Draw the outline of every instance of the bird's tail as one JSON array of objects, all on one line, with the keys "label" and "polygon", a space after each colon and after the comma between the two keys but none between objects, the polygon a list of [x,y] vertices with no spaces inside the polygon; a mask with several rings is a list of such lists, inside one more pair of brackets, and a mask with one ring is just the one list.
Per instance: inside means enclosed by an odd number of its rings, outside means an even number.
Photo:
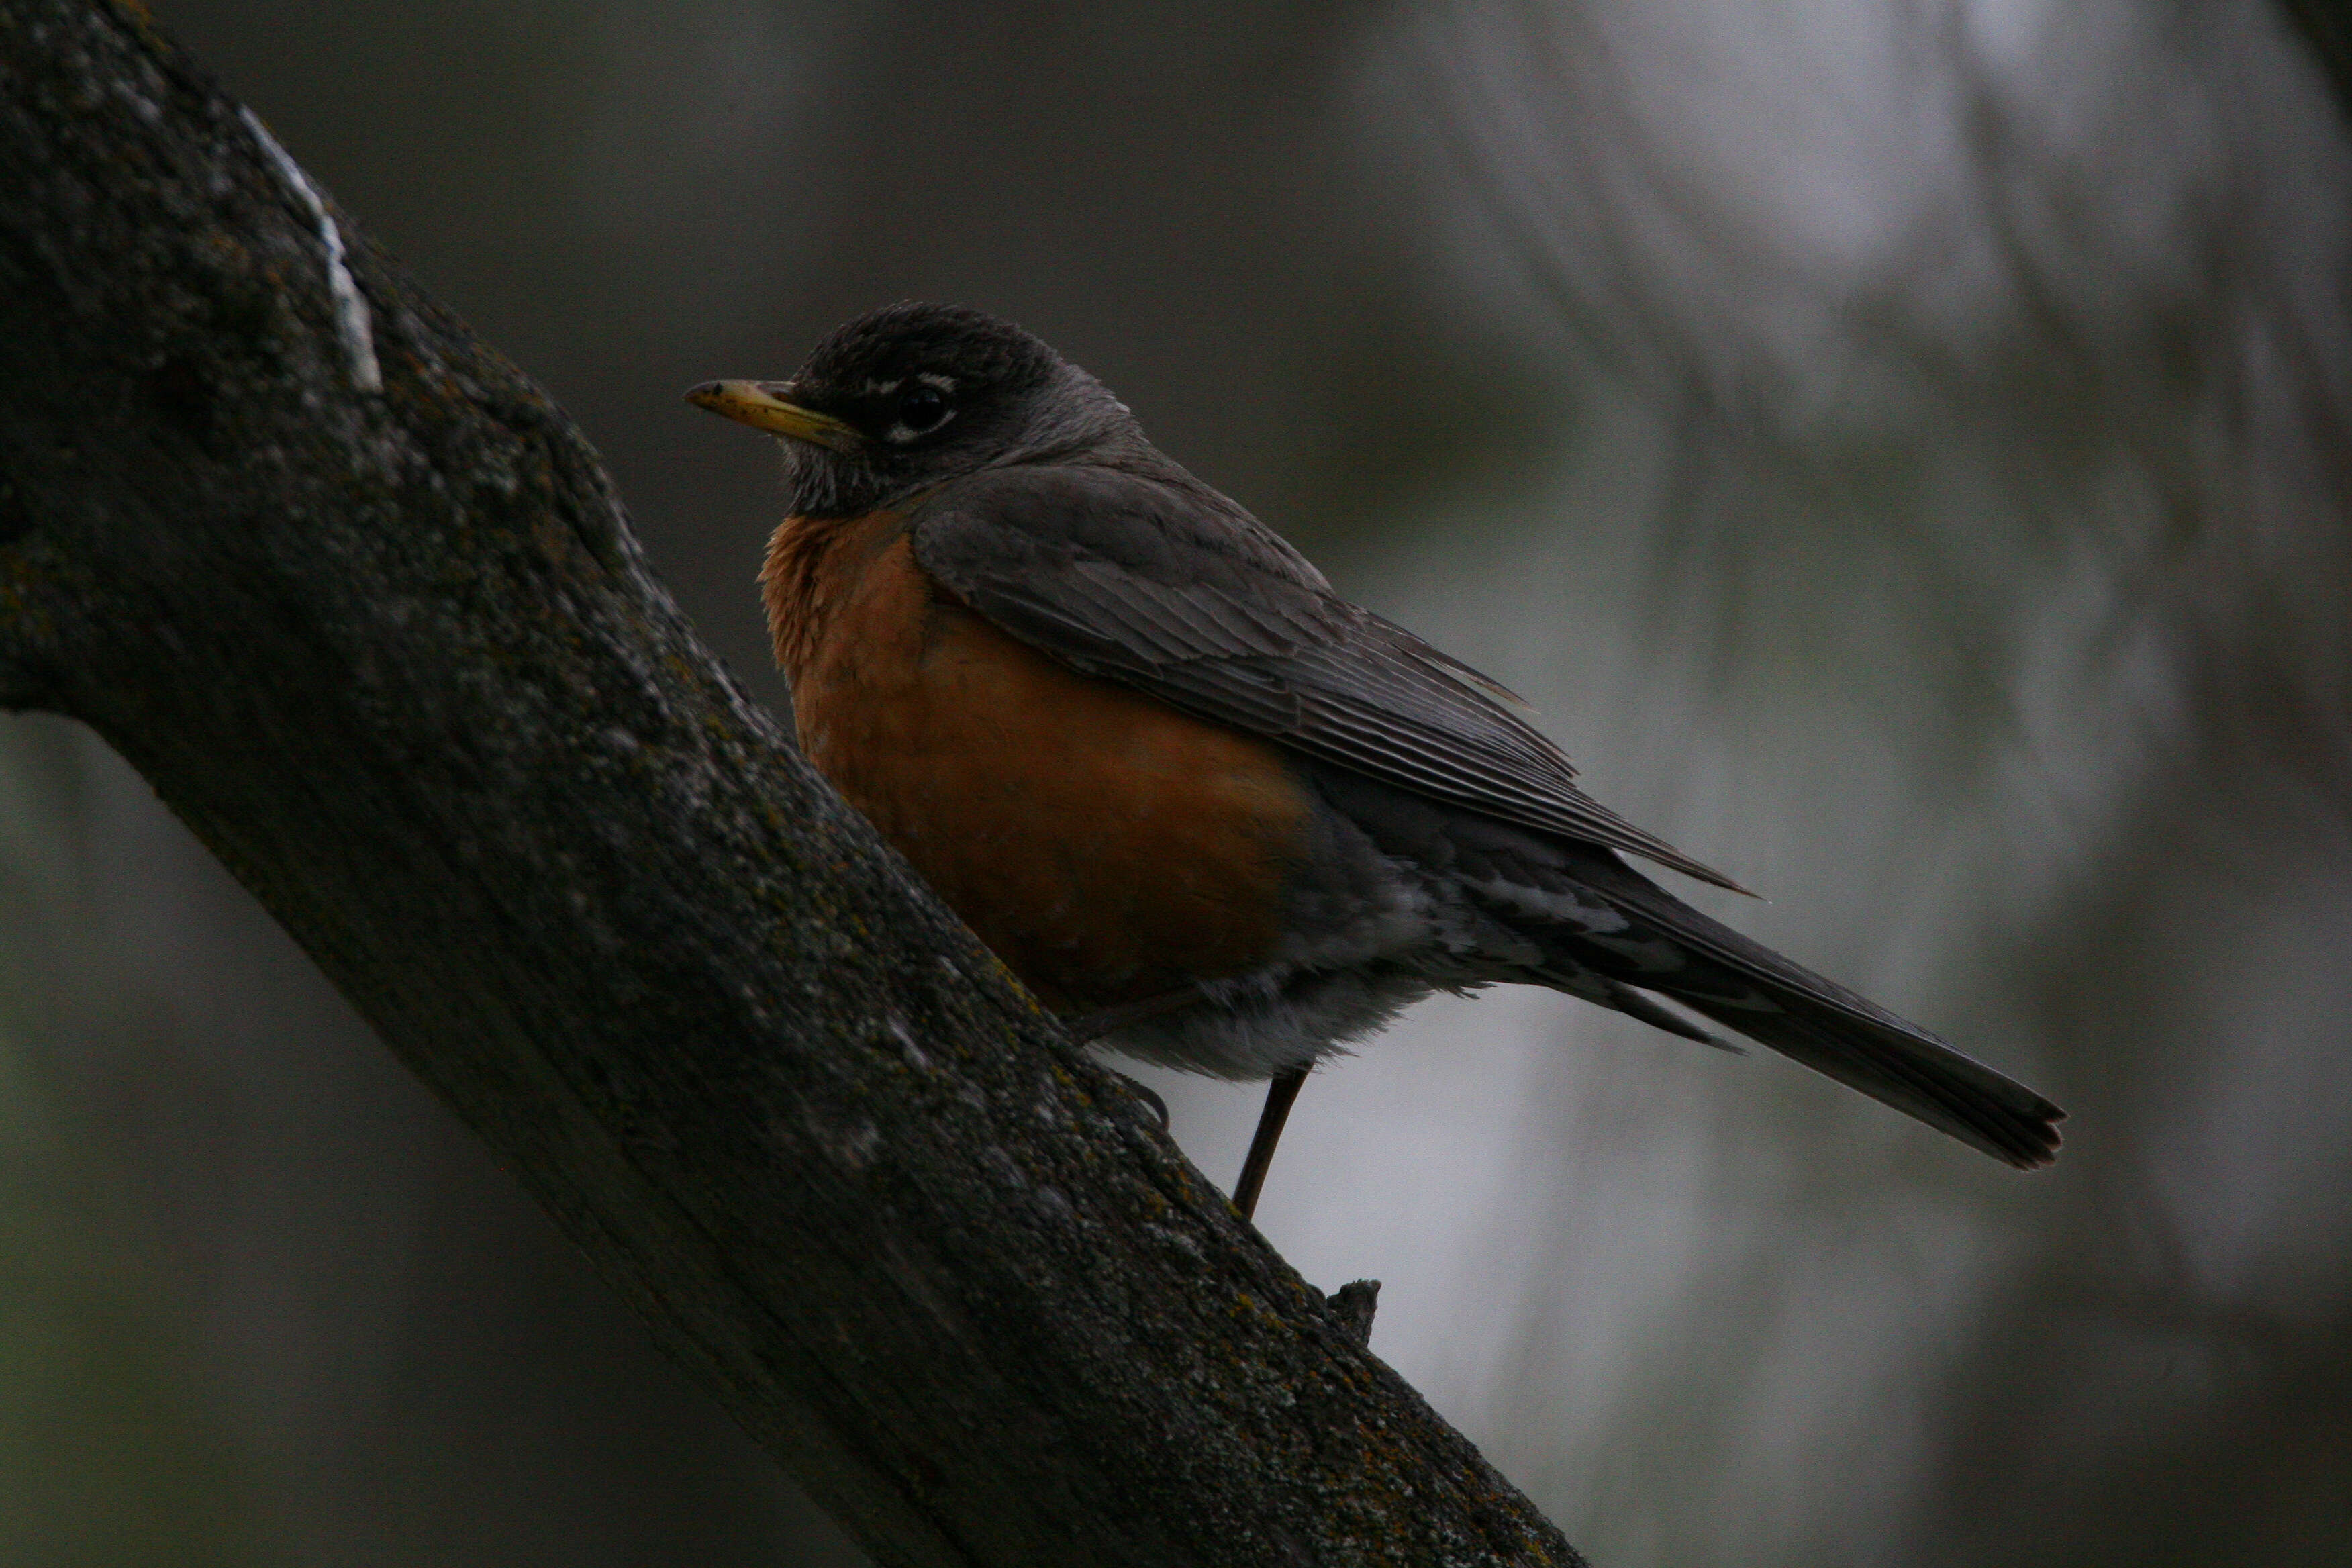
[{"label": "bird's tail", "polygon": [[[1634,923],[1631,940],[1586,937],[1635,961],[1614,971],[1616,979],[1666,998],[1885,1103],[2020,1169],[2038,1169],[2055,1159],[2064,1111],[2038,1093],[1956,1050],[1938,1037],[1690,908],[1621,863],[1622,878],[1610,875],[1601,891]],[[1659,964],[1658,937],[1664,937],[1683,962]]]},{"label": "bird's tail", "polygon": [[1759,1001],[1730,1003],[1690,994],[1665,993],[1696,1012],[1910,1115],[2020,1169],[2033,1170],[2053,1163],[2060,1143],[2061,1109],[2026,1087],[1959,1052],[1922,1028],[1874,1009],[1865,1013],[1807,987],[1763,980],[1755,986]]}]

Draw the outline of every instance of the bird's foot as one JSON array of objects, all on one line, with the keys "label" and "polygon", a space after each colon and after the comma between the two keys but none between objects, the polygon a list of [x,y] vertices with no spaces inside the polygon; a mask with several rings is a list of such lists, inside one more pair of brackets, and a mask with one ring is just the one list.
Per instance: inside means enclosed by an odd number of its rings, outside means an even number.
[{"label": "bird's foot", "polygon": [[1162,1097],[1144,1083],[1126,1074],[1111,1069],[1113,1073],[1144,1105],[1155,1116],[1160,1132],[1167,1133],[1171,1129],[1171,1113]]}]

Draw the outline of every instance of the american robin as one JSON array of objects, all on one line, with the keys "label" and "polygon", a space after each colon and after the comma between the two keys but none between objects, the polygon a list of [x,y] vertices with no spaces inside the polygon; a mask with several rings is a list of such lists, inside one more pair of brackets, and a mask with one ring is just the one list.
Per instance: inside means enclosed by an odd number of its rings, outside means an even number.
[{"label": "american robin", "polygon": [[788,382],[709,382],[690,401],[782,437],[790,512],[772,538],[759,581],[805,753],[1048,1007],[1135,1058],[1232,1079],[1274,1080],[1235,1202],[1249,1213],[1289,1105],[1309,1067],[1424,996],[1508,981],[1549,986],[1695,1041],[1722,1044],[1676,1007],[1769,1047],[2022,1170],[2053,1159],[2063,1110],[1937,1037],[1685,905],[1627,863],[1630,855],[1736,891],[1737,884],[1591,800],[1518,699],[1482,674],[1333,592],[1320,572],[1254,516],[1160,453],[1108,388],[1021,328],[968,308],[903,302],[866,314],[830,333]]}]

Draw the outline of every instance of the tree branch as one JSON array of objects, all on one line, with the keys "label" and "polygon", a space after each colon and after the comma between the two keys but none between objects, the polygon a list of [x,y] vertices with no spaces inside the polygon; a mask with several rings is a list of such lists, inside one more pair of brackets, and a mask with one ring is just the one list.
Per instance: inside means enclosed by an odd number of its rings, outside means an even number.
[{"label": "tree branch", "polygon": [[1084,1058],[781,740],[650,580],[594,454],[542,394],[414,288],[263,133],[130,7],[0,0],[0,701],[72,713],[98,729],[290,931],[401,1056],[483,1137],[683,1360],[884,1563],[1576,1563],[1575,1552],[1341,1323],[1188,1164],[1115,1080]]},{"label": "tree branch", "polygon": [[2339,111],[2352,114],[2352,0],[2280,0],[2289,22],[2303,34],[2326,75]]}]

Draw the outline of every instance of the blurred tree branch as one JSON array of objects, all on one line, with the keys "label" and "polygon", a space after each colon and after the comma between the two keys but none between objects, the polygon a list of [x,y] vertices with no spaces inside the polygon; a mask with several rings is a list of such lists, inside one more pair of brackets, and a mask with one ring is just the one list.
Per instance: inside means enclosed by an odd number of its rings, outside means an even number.
[{"label": "blurred tree branch", "polygon": [[2340,110],[2352,115],[2352,0],[2279,0],[2292,23],[2300,30],[2319,58]]},{"label": "blurred tree branch", "polygon": [[349,229],[273,141],[127,5],[0,0],[0,702],[73,714],[101,732],[289,930],[396,1051],[485,1139],[679,1357],[884,1563],[1577,1563],[1576,1552],[1342,1324],[811,773],[704,650],[644,566],[594,454],[548,400]]}]

